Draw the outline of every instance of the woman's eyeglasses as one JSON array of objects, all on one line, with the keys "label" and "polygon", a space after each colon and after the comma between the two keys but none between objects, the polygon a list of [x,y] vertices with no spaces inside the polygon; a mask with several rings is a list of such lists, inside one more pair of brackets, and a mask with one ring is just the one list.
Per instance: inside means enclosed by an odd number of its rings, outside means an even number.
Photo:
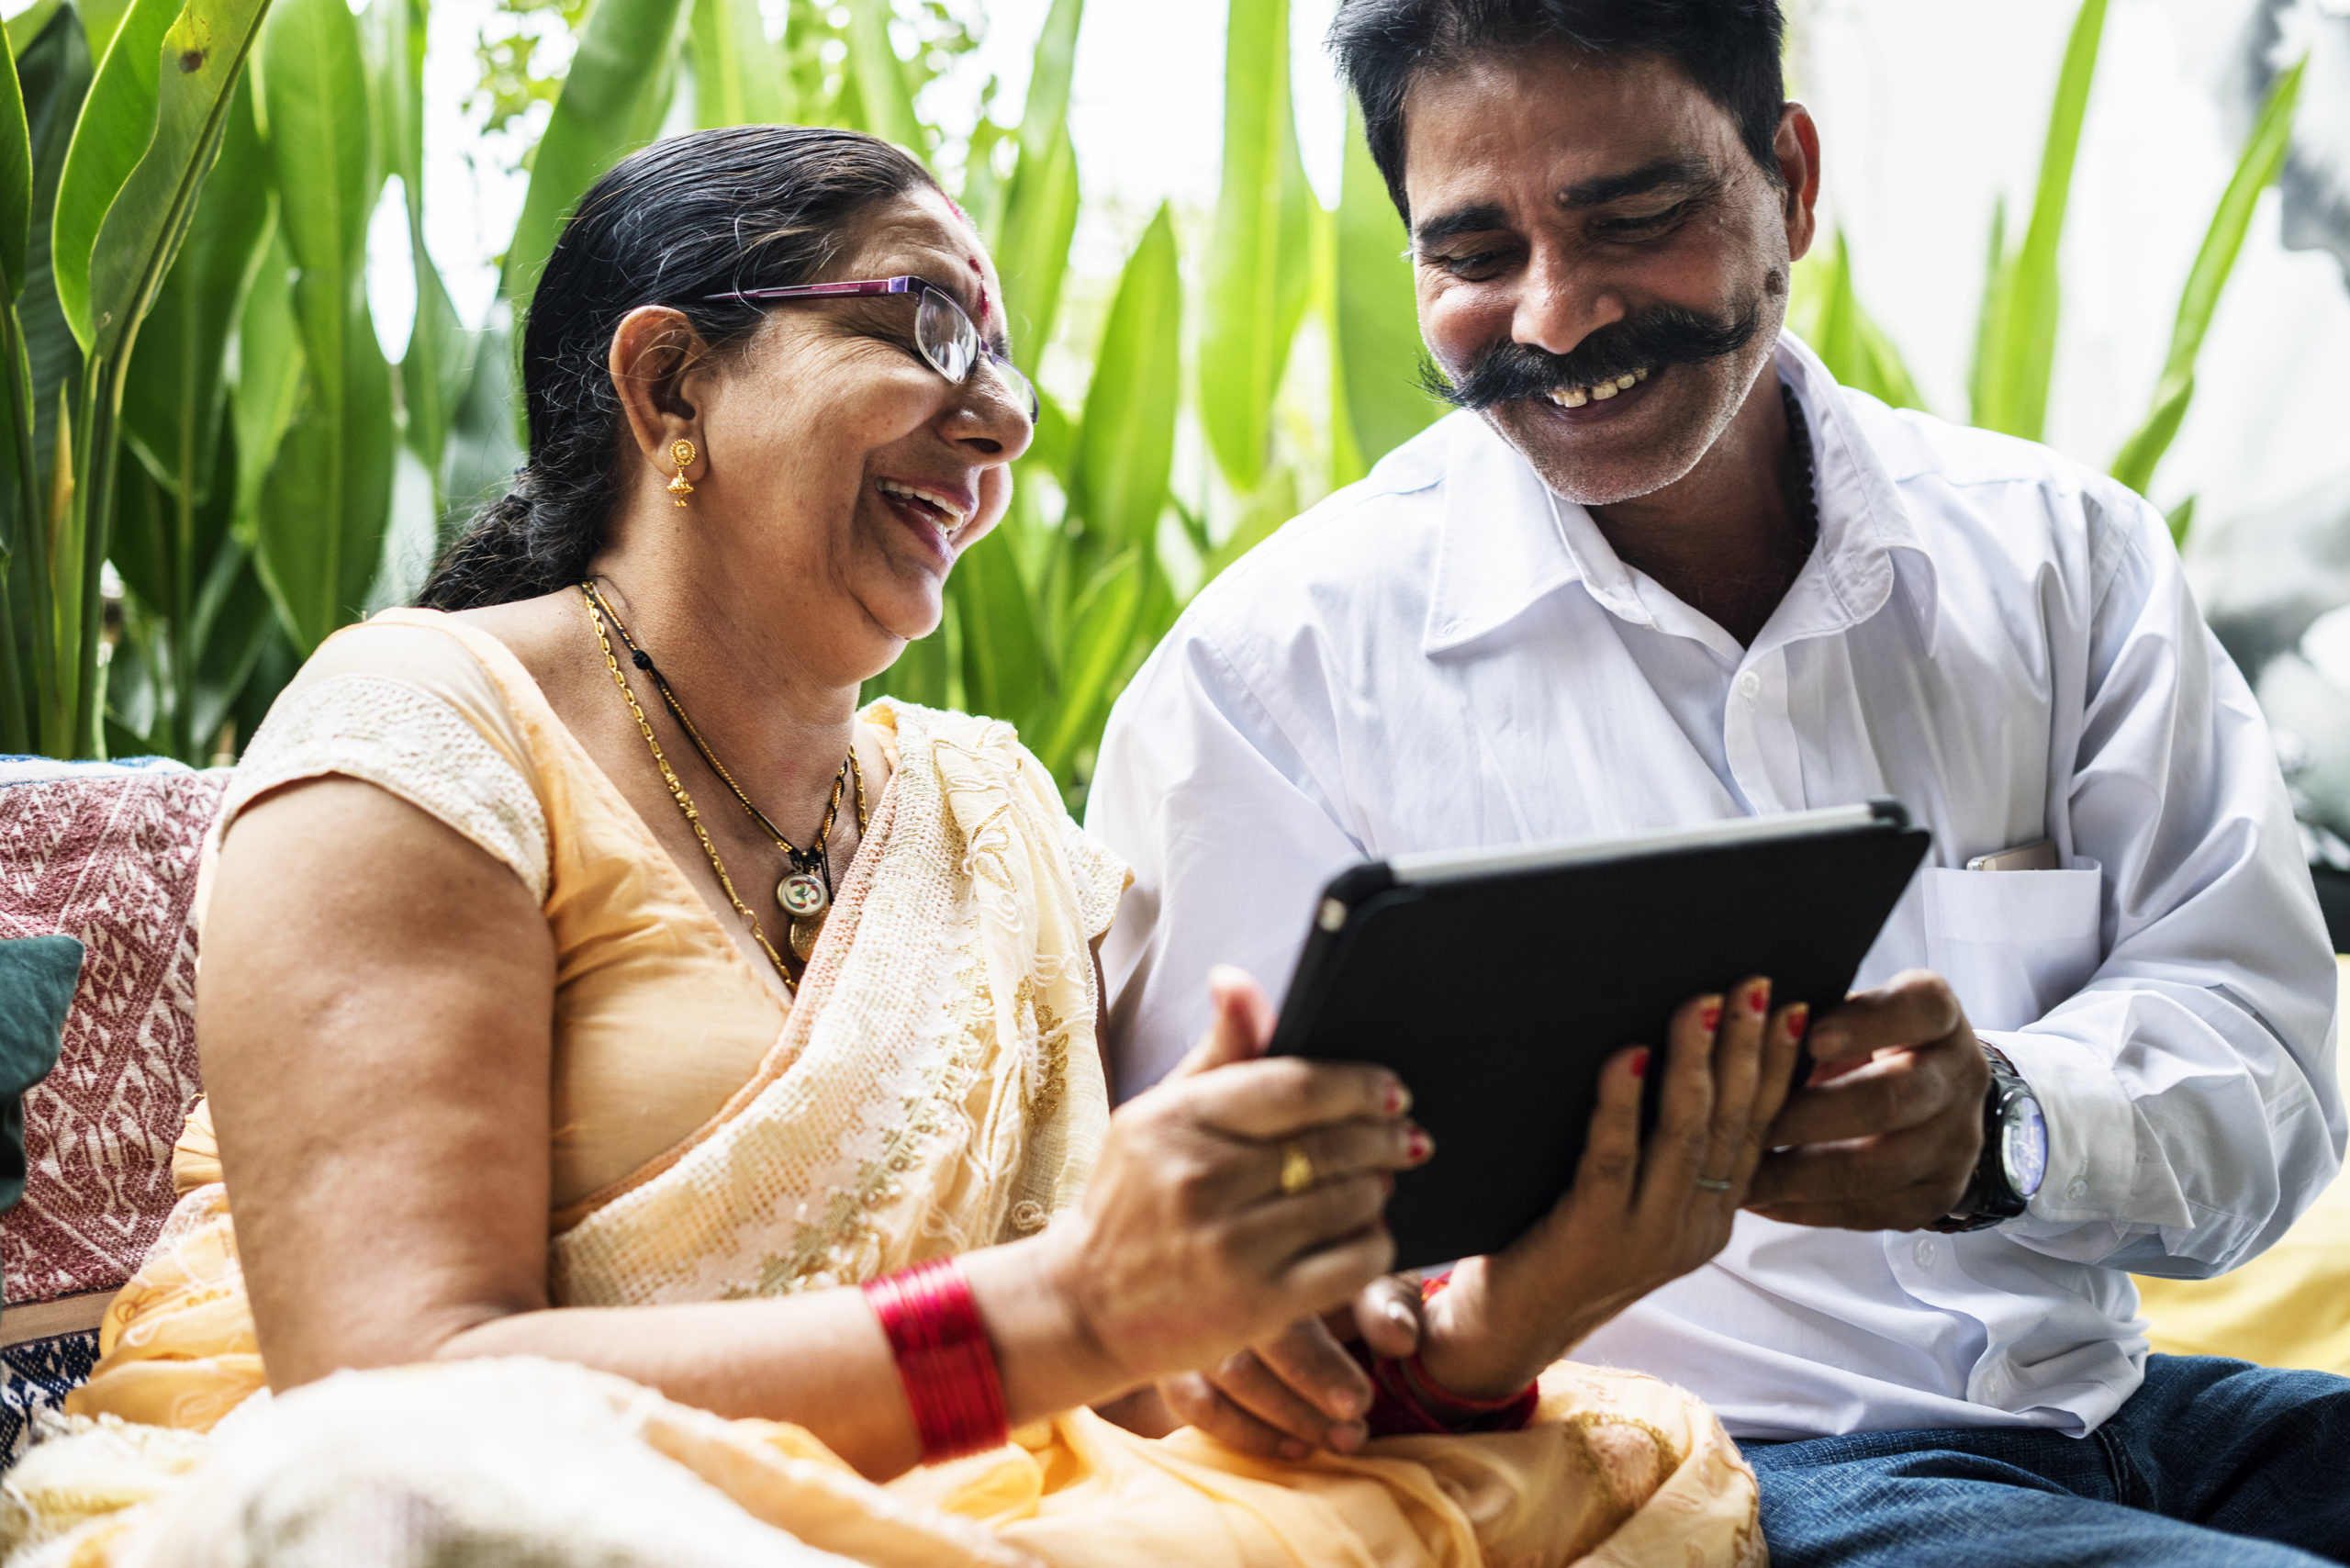
[{"label": "woman's eyeglasses", "polygon": [[924,359],[951,383],[960,386],[982,356],[990,362],[1033,425],[1041,411],[1037,393],[1032,383],[1007,356],[996,352],[982,337],[958,303],[946,291],[916,276],[901,275],[882,279],[747,289],[704,296],[705,300],[765,301],[830,297],[858,297],[912,294],[916,297],[915,344]]}]

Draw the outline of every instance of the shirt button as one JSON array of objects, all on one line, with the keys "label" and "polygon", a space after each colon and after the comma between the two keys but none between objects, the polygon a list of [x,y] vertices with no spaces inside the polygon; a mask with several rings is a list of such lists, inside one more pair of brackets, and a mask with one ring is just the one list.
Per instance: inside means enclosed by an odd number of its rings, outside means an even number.
[{"label": "shirt button", "polygon": [[1917,1240],[1913,1248],[1913,1256],[1917,1264],[1922,1268],[1930,1268],[1934,1264],[1937,1255],[1937,1247],[1934,1239],[1929,1236]]},{"label": "shirt button", "polygon": [[1985,1374],[1982,1384],[1984,1394],[1987,1398],[1995,1401],[2002,1398],[2008,1390],[2005,1376],[1997,1370],[1991,1370]]},{"label": "shirt button", "polygon": [[2079,1202],[2087,1197],[2088,1191],[2088,1184],[2084,1177],[2075,1177],[2066,1189],[2068,1198]]},{"label": "shirt button", "polygon": [[1761,678],[1755,671],[1748,670],[1740,675],[1735,685],[1736,691],[1742,698],[1751,700],[1758,695],[1762,687]]}]

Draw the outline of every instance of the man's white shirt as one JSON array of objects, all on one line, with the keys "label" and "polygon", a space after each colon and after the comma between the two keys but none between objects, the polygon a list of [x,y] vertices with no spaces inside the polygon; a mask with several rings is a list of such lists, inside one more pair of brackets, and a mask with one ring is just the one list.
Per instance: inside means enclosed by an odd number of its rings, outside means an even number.
[{"label": "man's white shirt", "polygon": [[[1790,334],[1775,365],[1807,415],[1818,478],[1820,540],[1796,582],[1750,648],[1618,559],[1584,510],[1552,497],[1523,457],[1472,415],[1448,417],[1252,552],[1199,595],[1115,706],[1100,756],[1087,824],[1133,864],[1137,879],[1104,946],[1118,1091],[1128,1096],[1164,1075],[1204,1027],[1208,967],[1237,963],[1281,996],[1324,880],[1365,856],[1594,837],[1896,796],[1933,833],[1934,850],[1863,969],[1863,988],[1915,966],[1947,976],[1981,1036],[2015,1060],[2050,1124],[2049,1173],[2025,1216],[1963,1236],[1808,1230],[1743,1214],[1719,1259],[1639,1303],[1572,1354],[1662,1375],[1703,1395],[1740,1438],[2017,1423],[2086,1433],[2137,1387],[2146,1349],[2127,1271],[2196,1278],[2225,1271],[2273,1242],[2338,1168],[2345,1126],[2330,1058],[2336,976],[2266,726],[2244,681],[2200,622],[2161,516],[2129,490],[2035,445],[1902,412],[1841,387]],[[2063,870],[1969,873],[1969,857],[2053,837]],[[1443,988],[1465,978],[1419,972],[1394,983]]]}]

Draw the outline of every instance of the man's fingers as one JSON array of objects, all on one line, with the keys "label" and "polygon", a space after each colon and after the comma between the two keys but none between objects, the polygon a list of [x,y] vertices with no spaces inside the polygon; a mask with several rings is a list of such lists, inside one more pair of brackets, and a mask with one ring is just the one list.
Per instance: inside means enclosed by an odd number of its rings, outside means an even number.
[{"label": "man's fingers", "polygon": [[1874,1212],[1881,1199],[1916,1188],[1930,1190],[1941,1205],[1931,1215],[1945,1213],[1960,1198],[1980,1147],[1980,1123],[1953,1121],[1844,1143],[1782,1148],[1761,1162],[1750,1185],[1746,1205],[1762,1211],[1816,1205],[1839,1205],[1855,1212]]},{"label": "man's fingers", "polygon": [[1770,1127],[1767,1143],[1774,1148],[1839,1141],[1922,1126],[1964,1101],[1971,1113],[1978,1107],[1980,1086],[1967,1081],[1967,1060],[1958,1050],[1929,1047],[1897,1051],[1866,1062],[1824,1084],[1810,1085],[1791,1094]]},{"label": "man's fingers", "polygon": [[1908,970],[1882,987],[1849,996],[1843,1003],[1822,1016],[1812,1027],[1809,1043],[1814,1058],[1824,1061],[1867,1057],[1879,1049],[1939,1041],[1956,1032],[1964,1023],[1963,1011],[1947,983],[1939,976],[1924,970]]},{"label": "man's fingers", "polygon": [[1207,975],[1214,1009],[1206,1036],[1169,1075],[1170,1079],[1191,1077],[1261,1056],[1272,1035],[1277,1014],[1262,987],[1246,972],[1231,966],[1214,966]]},{"label": "man's fingers", "polygon": [[1348,1422],[1358,1420],[1371,1406],[1373,1392],[1369,1377],[1319,1318],[1302,1320],[1254,1350],[1255,1359],[1294,1394],[1329,1421]]}]

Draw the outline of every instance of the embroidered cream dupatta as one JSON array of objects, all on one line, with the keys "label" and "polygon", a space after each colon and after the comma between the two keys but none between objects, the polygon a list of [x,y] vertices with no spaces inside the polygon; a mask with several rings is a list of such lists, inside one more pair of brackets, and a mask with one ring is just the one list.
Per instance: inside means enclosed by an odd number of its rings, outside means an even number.
[{"label": "embroidered cream dupatta", "polygon": [[[1006,1449],[874,1485],[797,1426],[718,1419],[601,1372],[532,1360],[343,1374],[274,1401],[265,1399],[225,1201],[199,1125],[185,1153],[196,1186],[106,1321],[105,1363],[77,1401],[79,1431],[37,1448],[5,1484],[28,1562],[235,1562],[273,1512],[398,1487],[505,1541],[543,1542],[549,1562],[666,1561],[693,1540],[703,1562],[731,1562],[718,1516],[680,1522],[676,1466],[715,1491],[707,1506],[749,1516],[769,1540],[744,1561],[799,1562],[791,1542],[867,1564],[1376,1564],[1756,1563],[1763,1560],[1751,1474],[1702,1405],[1652,1379],[1561,1363],[1546,1375],[1539,1424],[1515,1435],[1386,1439],[1363,1455],[1259,1464],[1189,1432],[1144,1440],[1081,1410],[1022,1430]],[[774,1052],[713,1124],[550,1241],[552,1293],[561,1304],[618,1305],[765,1295],[832,1286],[1035,1230],[1079,1197],[1107,1121],[1086,932],[1102,928],[1119,883],[1069,823],[1048,778],[1002,724],[884,704],[872,716],[897,730],[900,763]]]}]

